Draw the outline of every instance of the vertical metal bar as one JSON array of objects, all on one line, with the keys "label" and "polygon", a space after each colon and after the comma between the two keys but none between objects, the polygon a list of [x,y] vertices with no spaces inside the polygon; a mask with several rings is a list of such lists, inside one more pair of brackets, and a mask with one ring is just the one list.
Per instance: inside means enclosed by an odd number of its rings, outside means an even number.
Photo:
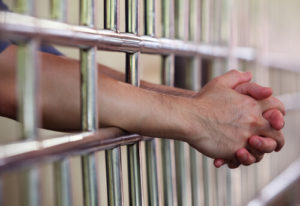
[{"label": "vertical metal bar", "polygon": [[[129,184],[129,195],[130,195],[129,199],[130,205],[136,206],[137,205],[142,205],[141,182],[140,166],[139,151],[139,143],[127,146],[128,160]],[[127,0],[125,5],[126,9],[126,32],[135,34],[139,34],[139,0]],[[126,82],[127,82],[135,86],[139,87],[140,83],[139,72],[139,52],[135,53],[126,53]]]},{"label": "vertical metal bar", "polygon": [[[35,40],[30,40],[26,42],[20,42],[18,46],[17,57],[18,94],[19,98],[18,107],[18,118],[22,125],[21,139],[25,140],[30,139],[37,139],[37,115],[36,111],[37,101],[36,93],[37,85],[37,72],[38,74],[37,56],[38,42]],[[20,173],[20,178],[21,200],[23,205],[27,206],[38,206],[40,202],[39,185],[39,171],[37,167],[33,167],[29,169],[26,169]],[[32,1],[16,0],[16,8],[19,13],[27,14],[31,15],[33,6]]]},{"label": "vertical metal bar", "polygon": [[[80,56],[81,90],[81,116],[82,130],[87,131],[94,131],[98,128],[97,114],[97,91],[96,93],[97,85],[97,78],[96,55],[96,49],[94,46],[93,48],[83,49],[80,50]],[[98,198],[97,196],[98,192],[97,179],[95,157],[93,153],[85,155],[81,158],[82,165],[83,181],[83,187],[84,205],[91,205],[95,206],[98,205]],[[94,27],[94,0],[80,0],[80,24],[85,26]]]},{"label": "vertical metal bar", "polygon": [[158,192],[157,173],[157,166],[156,147],[156,143],[154,139],[152,140],[146,141],[146,153],[147,171],[148,199],[149,203],[147,204],[152,206],[156,205],[159,205],[159,200],[158,196],[159,196]]},{"label": "vertical metal bar", "polygon": [[[54,168],[53,166],[54,171],[55,189],[56,205],[61,206],[71,206],[72,204],[72,197],[71,193],[72,193],[71,187],[70,172],[70,167],[68,159],[63,159],[54,163]],[[66,17],[66,1],[64,0],[51,0],[50,8],[51,18],[55,20],[61,21],[65,21]]]},{"label": "vertical metal bar", "polygon": [[[120,147],[105,151],[106,158],[107,176],[107,186],[108,198],[108,202],[110,206],[114,206],[123,205],[122,187],[121,174],[121,154]],[[119,30],[119,0],[104,0],[104,28],[112,30],[118,32]]]},{"label": "vertical metal bar", "polygon": [[66,5],[66,1],[64,0],[51,0],[50,5],[51,13],[50,11],[51,15],[51,18],[55,20],[61,21],[65,21],[66,20],[67,12]]},{"label": "vertical metal bar", "polygon": [[111,150],[107,150],[106,153],[107,177],[108,176],[107,180],[108,194],[108,202],[110,206],[114,206],[123,205],[123,201],[122,192],[121,187],[122,189],[121,174],[121,151],[120,147]]},{"label": "vertical metal bar", "polygon": [[[148,205],[150,205],[154,206],[159,204],[159,197],[157,177],[157,166],[156,147],[156,143],[154,139],[153,140],[149,140],[145,142],[146,148],[146,157],[147,175],[148,197]],[[145,10],[144,14],[145,24],[145,32],[144,30],[145,35],[154,36],[155,38],[156,34],[156,4],[156,0],[145,0]]]},{"label": "vertical metal bar", "polygon": [[145,35],[154,36],[156,36],[156,4],[157,4],[156,0],[144,0],[145,10],[144,14],[145,16]]},{"label": "vertical metal bar", "polygon": [[69,169],[69,161],[68,159],[64,159],[54,163],[54,170],[55,184],[56,204],[58,206],[72,206],[71,184]]},{"label": "vertical metal bar", "polygon": [[[172,151],[171,153],[172,145],[174,148],[174,141],[164,139],[161,140],[162,160],[163,183],[164,205],[169,206],[176,205],[177,201],[176,197],[176,181],[174,181],[175,177],[175,170],[172,168],[175,168],[175,160]],[[161,5],[162,11],[162,37],[169,38],[174,38],[174,0],[165,0],[161,1],[162,7]],[[174,86],[174,79],[175,55],[171,54],[167,56],[162,56],[162,83],[169,86]]]},{"label": "vertical metal bar", "polygon": [[105,0],[104,3],[104,27],[105,29],[109,29],[115,31],[119,31],[119,4],[119,0]]}]

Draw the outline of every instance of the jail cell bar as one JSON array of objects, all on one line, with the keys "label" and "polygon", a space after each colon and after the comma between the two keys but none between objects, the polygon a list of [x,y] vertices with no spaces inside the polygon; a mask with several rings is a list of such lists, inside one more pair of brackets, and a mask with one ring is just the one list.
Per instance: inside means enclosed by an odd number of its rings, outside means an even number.
[{"label": "jail cell bar", "polygon": [[[81,126],[83,131],[88,131],[95,132],[98,127],[97,115],[98,117],[97,108],[97,78],[96,53],[96,46],[91,48],[80,49],[80,68],[81,90]],[[83,189],[84,205],[90,206],[94,206],[98,205],[98,190],[96,168],[95,156],[94,152],[89,154],[86,154],[81,157],[82,168],[83,184]],[[94,0],[80,0],[80,24],[86,26],[90,27],[94,27],[94,20],[95,16],[94,5]]]},{"label": "jail cell bar", "polygon": [[[71,188],[70,167],[70,163],[68,158],[64,158],[57,161],[53,164],[54,175],[55,197],[55,204],[58,206],[71,206],[72,204],[72,192]],[[60,21],[64,22],[66,19],[66,1],[64,0],[51,0],[50,5],[50,11],[51,17],[53,20]]]},{"label": "jail cell bar", "polygon": [[[129,204],[134,206],[138,206],[143,205],[142,198],[141,172],[140,151],[139,142],[128,146],[127,147],[128,166],[129,180]],[[140,85],[139,69],[140,65],[140,51],[135,53],[126,53],[126,72],[125,70],[126,81],[134,86],[139,87]],[[139,0],[126,0],[126,32],[136,34],[134,35],[139,35]]]},{"label": "jail cell bar", "polygon": [[[164,200],[163,205],[170,206],[177,205],[176,181],[175,176],[176,176],[175,171],[175,167],[174,146],[174,140],[163,139],[161,140],[162,168],[163,188]],[[161,1],[162,15],[161,13],[162,22],[162,37],[172,39],[174,39],[174,14],[175,4],[174,0],[167,0]],[[169,86],[174,86],[174,74],[175,58],[174,54],[170,54],[162,56],[162,61],[161,76],[163,84]]]},{"label": "jail cell bar", "polygon": [[[36,92],[38,80],[38,70],[37,51],[39,47],[39,42],[35,39],[31,39],[26,41],[18,42],[17,60],[18,60],[17,66],[18,88],[19,97],[18,108],[18,119],[22,124],[21,139],[24,140],[36,139],[38,135],[37,134],[37,119],[38,115],[36,110],[37,102]],[[20,189],[21,199],[22,203],[26,206],[37,206],[40,204],[39,187],[39,175],[40,177],[38,166],[31,167],[20,172],[19,180],[20,182]],[[33,6],[31,1],[21,0],[17,0],[16,3],[17,12],[19,13],[31,15],[33,14],[32,8]]]},{"label": "jail cell bar", "polygon": [[[119,206],[123,205],[122,177],[121,158],[121,147],[110,149],[105,151],[106,160],[107,176],[107,183],[108,203],[111,206]],[[119,9],[120,5],[119,0],[104,0],[104,28],[112,31],[119,32]]]}]

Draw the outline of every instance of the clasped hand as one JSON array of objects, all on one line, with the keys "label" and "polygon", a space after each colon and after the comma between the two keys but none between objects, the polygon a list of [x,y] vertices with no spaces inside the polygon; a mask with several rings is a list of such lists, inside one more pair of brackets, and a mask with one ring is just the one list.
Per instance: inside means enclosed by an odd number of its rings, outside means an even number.
[{"label": "clasped hand", "polygon": [[286,113],[283,105],[279,100],[272,96],[272,90],[266,87],[262,87],[250,81],[252,77],[251,73],[247,72],[244,73],[233,70],[223,75],[216,78],[209,82],[193,99],[193,105],[202,112],[193,112],[193,123],[188,143],[204,154],[215,159],[214,163],[217,168],[227,163],[230,168],[237,168],[240,164],[249,165],[262,159],[264,154],[280,150],[284,144],[284,137],[281,131],[284,125],[283,115]]}]

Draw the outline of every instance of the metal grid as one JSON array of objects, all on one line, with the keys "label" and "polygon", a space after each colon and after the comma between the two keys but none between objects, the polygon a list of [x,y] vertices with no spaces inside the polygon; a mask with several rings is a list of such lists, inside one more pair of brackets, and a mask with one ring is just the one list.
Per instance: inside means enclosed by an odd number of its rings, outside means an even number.
[{"label": "metal grid", "polygon": [[[97,130],[97,74],[95,54],[97,49],[126,52],[126,82],[138,87],[140,83],[140,53],[160,54],[162,58],[162,68],[163,83],[174,87],[175,55],[185,56],[188,60],[187,66],[184,72],[188,78],[187,89],[198,90],[203,83],[201,79],[201,67],[203,59],[226,61],[231,66],[240,61],[254,62],[265,66],[297,71],[298,65],[286,61],[279,62],[274,53],[262,58],[255,48],[245,47],[239,47],[235,45],[236,38],[232,32],[226,46],[221,46],[213,40],[212,29],[209,23],[213,21],[211,11],[214,6],[218,5],[215,1],[177,0],[168,0],[162,1],[162,38],[157,38],[156,28],[157,16],[157,0],[144,0],[144,7],[145,32],[139,31],[140,0],[126,0],[126,33],[119,33],[120,17],[120,0],[105,0],[104,30],[98,30],[94,28],[95,13],[94,8],[94,0],[80,0],[80,26],[63,23],[65,19],[66,1],[51,0],[51,15],[53,20],[38,19],[32,16],[33,1],[20,0],[16,1],[19,14],[0,12],[0,23],[1,37],[10,39],[18,42],[18,84],[20,93],[19,112],[19,119],[22,123],[22,141],[0,146],[0,172],[4,173],[13,169],[17,169],[26,165],[26,171],[22,172],[23,186],[22,198],[24,205],[39,205],[39,172],[36,168],[36,164],[46,159],[54,162],[55,174],[56,201],[57,205],[72,205],[69,172],[68,153],[79,154],[85,153],[81,156],[82,164],[84,205],[98,205],[97,189],[97,175],[95,165],[95,151],[106,150],[107,188],[109,205],[123,205],[122,176],[121,170],[120,145],[127,145],[130,205],[145,205],[142,197],[140,152],[139,148],[141,139],[146,141],[146,153],[148,205],[197,205],[201,204],[210,205],[222,205],[225,201],[227,205],[240,204],[233,197],[232,174],[227,170],[221,171],[221,175],[227,175],[227,180],[222,185],[210,167],[208,159],[197,154],[194,149],[188,148],[183,142],[174,142],[170,140],[161,140],[162,154],[163,189],[164,203],[159,202],[159,195],[157,179],[157,144],[155,140],[135,135],[124,136],[112,139],[106,139],[104,134]],[[36,90],[38,81],[37,77],[39,61],[36,57],[37,49],[41,41],[80,48],[81,96],[81,121],[83,133],[43,140],[38,139],[37,131]],[[290,103],[299,98],[298,94],[297,96],[281,98],[293,108],[298,106]],[[199,21],[205,14],[208,27],[199,25]],[[204,8],[208,9],[206,14],[199,13]],[[235,21],[230,21],[233,32]]]}]

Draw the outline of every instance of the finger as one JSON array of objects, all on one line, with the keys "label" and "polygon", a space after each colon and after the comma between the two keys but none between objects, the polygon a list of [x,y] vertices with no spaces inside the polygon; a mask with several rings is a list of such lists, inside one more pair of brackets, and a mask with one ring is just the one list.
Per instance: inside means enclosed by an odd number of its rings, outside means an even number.
[{"label": "finger", "polygon": [[240,72],[236,70],[232,70],[219,77],[215,78],[215,81],[219,82],[225,86],[226,87],[230,88],[234,88],[239,84],[245,83],[250,81],[252,78],[252,74],[249,72]]},{"label": "finger", "polygon": [[234,169],[239,167],[240,166],[240,162],[237,160],[231,160],[227,162],[227,164],[230,169]]},{"label": "finger", "polygon": [[271,138],[276,141],[277,145],[275,151],[280,151],[282,147],[283,147],[285,142],[283,134],[281,131],[277,131],[277,130],[271,128],[271,126],[269,126],[269,128],[264,129],[266,130],[261,131],[260,136],[263,136]]},{"label": "finger", "polygon": [[272,109],[278,109],[284,116],[285,114],[285,108],[282,102],[276,98],[272,96],[268,98],[263,100],[260,100],[259,103],[262,109],[262,111],[266,111]]},{"label": "finger", "polygon": [[263,117],[267,120],[268,120],[270,124],[274,129],[279,130],[283,128],[285,123],[284,124],[284,119],[283,115],[279,110],[275,109],[271,109],[263,113]]},{"label": "finger", "polygon": [[254,149],[260,152],[261,153],[270,153],[274,151],[276,149],[277,145],[276,141],[271,138],[267,137],[253,136],[249,138],[248,141],[249,146],[250,146]]},{"label": "finger", "polygon": [[214,162],[215,167],[218,168],[219,168],[227,162],[223,159],[215,159]]},{"label": "finger", "polygon": [[239,161],[241,164],[246,165],[250,165],[256,162],[256,158],[251,154],[250,154],[246,148],[242,148],[238,150],[235,155],[236,155],[236,157]]},{"label": "finger", "polygon": [[251,163],[256,163],[262,160],[262,159],[264,155],[265,154],[251,147],[248,147],[247,149],[250,154],[254,157],[254,162]]},{"label": "finger", "polygon": [[272,89],[268,87],[264,87],[252,82],[247,82],[249,83],[245,83],[237,85],[234,89],[238,92],[242,94],[248,95],[257,100],[261,100],[270,97],[272,94]]}]

